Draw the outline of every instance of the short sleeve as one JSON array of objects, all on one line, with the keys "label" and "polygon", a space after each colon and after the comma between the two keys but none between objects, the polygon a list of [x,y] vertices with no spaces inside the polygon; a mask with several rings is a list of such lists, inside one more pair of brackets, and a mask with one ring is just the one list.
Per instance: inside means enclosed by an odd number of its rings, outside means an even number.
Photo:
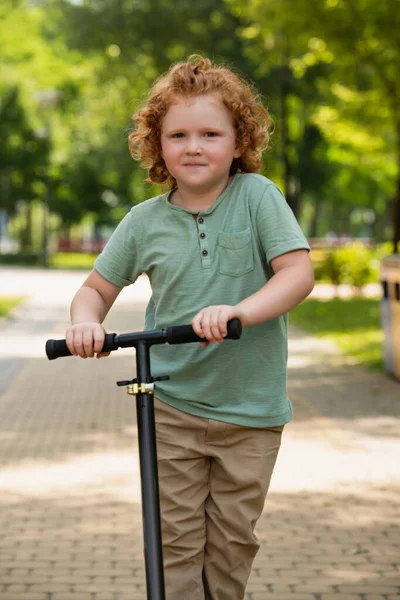
[{"label": "short sleeve", "polygon": [[261,198],[257,211],[256,222],[258,235],[268,263],[273,259],[288,252],[300,249],[305,249],[309,251],[310,247],[292,211],[282,193],[275,184],[269,184]]},{"label": "short sleeve", "polygon": [[122,287],[129,285],[135,282],[138,276],[142,273],[141,262],[140,244],[142,236],[141,227],[141,221],[135,213],[134,207],[122,220],[113,233],[102,252],[95,261],[94,266],[95,270],[104,278],[117,286]]}]

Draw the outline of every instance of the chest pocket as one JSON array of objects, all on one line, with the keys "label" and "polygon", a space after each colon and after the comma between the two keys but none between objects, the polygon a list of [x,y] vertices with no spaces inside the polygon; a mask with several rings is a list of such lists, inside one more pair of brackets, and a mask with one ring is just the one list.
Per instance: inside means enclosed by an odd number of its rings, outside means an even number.
[{"label": "chest pocket", "polygon": [[230,233],[220,232],[218,235],[218,251],[220,262],[220,273],[233,276],[240,276],[250,271],[254,268],[254,262],[253,249],[251,241],[251,230],[248,229],[240,232]]}]

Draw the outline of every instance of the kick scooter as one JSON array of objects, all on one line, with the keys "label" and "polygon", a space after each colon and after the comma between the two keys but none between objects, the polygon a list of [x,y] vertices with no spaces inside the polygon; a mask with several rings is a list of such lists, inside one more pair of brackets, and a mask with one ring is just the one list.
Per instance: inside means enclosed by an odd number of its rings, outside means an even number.
[{"label": "kick scooter", "polygon": [[[136,347],[136,356],[137,378],[130,380],[116,382],[120,386],[127,386],[127,393],[136,396],[139,455],[140,466],[145,567],[147,596],[148,600],[165,600],[164,576],[162,550],[161,528],[157,460],[154,408],[154,389],[156,381],[169,380],[168,375],[152,378],[150,364],[150,347],[155,344],[178,344],[205,341],[194,333],[191,325],[171,326],[165,329],[121,334],[106,334],[102,352],[114,351],[122,347]],[[72,355],[64,340],[48,340],[46,344],[46,353],[49,360]],[[228,322],[228,333],[225,339],[239,339],[242,331],[241,324],[237,318]]]}]

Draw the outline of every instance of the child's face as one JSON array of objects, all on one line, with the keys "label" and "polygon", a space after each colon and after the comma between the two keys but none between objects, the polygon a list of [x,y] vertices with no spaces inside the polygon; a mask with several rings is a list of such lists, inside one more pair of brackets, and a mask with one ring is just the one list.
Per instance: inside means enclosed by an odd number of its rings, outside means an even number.
[{"label": "child's face", "polygon": [[200,193],[207,193],[227,183],[232,160],[240,156],[240,152],[236,147],[236,138],[231,114],[216,95],[204,95],[186,99],[177,99],[176,103],[172,104],[163,119],[161,131],[161,144],[163,157],[169,172],[175,178],[180,189]]}]

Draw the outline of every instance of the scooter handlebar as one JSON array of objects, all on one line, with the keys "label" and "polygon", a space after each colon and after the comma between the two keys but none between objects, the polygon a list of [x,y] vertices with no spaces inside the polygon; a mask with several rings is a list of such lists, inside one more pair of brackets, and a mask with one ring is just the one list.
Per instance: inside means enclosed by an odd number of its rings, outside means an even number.
[{"label": "scooter handlebar", "polygon": [[[170,344],[177,344],[204,341],[204,338],[200,338],[193,330],[191,325],[184,325],[182,326],[174,326],[167,328],[167,342]],[[227,334],[224,339],[237,339],[241,338],[242,328],[240,320],[235,318],[231,320],[227,323]]]},{"label": "scooter handlebar", "polygon": [[[47,357],[50,361],[60,357],[64,357],[71,356],[71,353],[67,346],[65,339],[58,340],[51,339],[47,340],[45,348]],[[116,333],[105,334],[105,340],[101,352],[107,352],[115,350],[119,347],[115,345]]]},{"label": "scooter handlebar", "polygon": [[[127,333],[118,335],[114,333],[106,334],[104,343],[101,352],[108,352],[116,350],[120,347],[130,347],[135,346],[138,341],[147,341],[149,345],[167,343],[172,344],[176,344],[198,342],[204,341],[204,339],[199,337],[193,330],[191,325],[183,325],[181,326],[173,326],[157,331],[145,331],[137,333]],[[66,344],[65,339],[59,340],[50,339],[46,343],[46,354],[48,359],[51,360],[61,357],[71,356],[71,353]],[[227,324],[228,332],[224,339],[239,339],[243,330],[239,319],[232,319]]]}]

